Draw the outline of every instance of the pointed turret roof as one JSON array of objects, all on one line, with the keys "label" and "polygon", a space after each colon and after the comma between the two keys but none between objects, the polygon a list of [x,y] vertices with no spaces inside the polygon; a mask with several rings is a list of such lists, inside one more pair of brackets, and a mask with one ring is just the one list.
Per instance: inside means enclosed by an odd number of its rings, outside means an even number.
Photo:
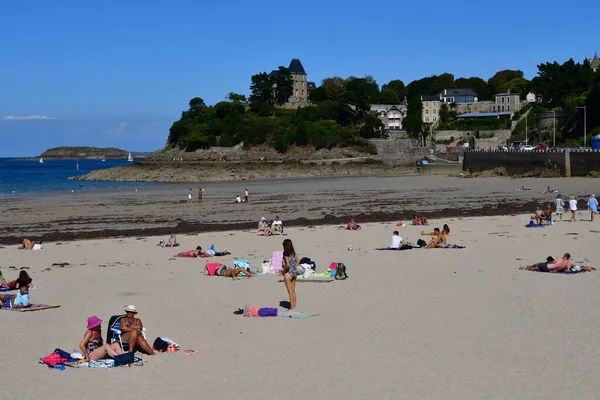
[{"label": "pointed turret roof", "polygon": [[292,59],[288,68],[291,74],[307,75],[302,64],[300,60],[296,58],[295,58],[293,59]]}]

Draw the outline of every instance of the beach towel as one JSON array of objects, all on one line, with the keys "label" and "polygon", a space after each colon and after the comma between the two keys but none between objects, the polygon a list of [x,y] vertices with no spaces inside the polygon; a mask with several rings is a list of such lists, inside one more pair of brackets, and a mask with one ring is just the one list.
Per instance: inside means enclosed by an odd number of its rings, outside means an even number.
[{"label": "beach towel", "polygon": [[270,272],[273,273],[279,273],[282,271],[283,265],[282,267],[283,261],[283,251],[274,251],[271,260]]},{"label": "beach towel", "polygon": [[462,246],[453,244],[440,244],[440,247],[438,248],[447,249],[462,249],[466,248],[466,246]]},{"label": "beach towel", "polygon": [[[0,286],[0,292],[16,291],[20,289],[11,289],[5,286]],[[31,286],[30,285],[29,290],[32,290],[43,289],[39,286]]]},{"label": "beach towel", "polygon": [[15,311],[20,312],[30,312],[44,310],[49,309],[58,308],[61,306],[59,305],[54,305],[36,304],[32,304],[28,307],[24,308],[1,308],[1,310]]},{"label": "beach towel", "polygon": [[320,314],[314,314],[302,312],[295,311],[291,312],[287,311],[282,311],[278,312],[277,317],[292,318],[303,319],[315,316],[317,316]]},{"label": "beach towel", "polygon": [[527,225],[524,226],[527,228],[542,228],[545,226],[543,225],[539,225],[534,223],[534,221],[530,221]]},{"label": "beach towel", "polygon": [[377,248],[374,250],[383,251],[387,250],[394,251],[410,250],[414,247],[410,246],[404,246],[400,248],[391,248],[387,247],[383,248]]},{"label": "beach towel", "polygon": [[584,273],[590,271],[585,270],[575,271],[566,271],[551,273],[553,272],[547,272],[536,270],[532,270],[534,271],[527,271],[530,272],[540,272],[545,273],[556,274],[571,275]]},{"label": "beach towel", "polygon": [[233,262],[234,267],[236,268],[240,268],[248,270],[252,269],[251,268],[251,266],[248,260],[244,259],[234,259]]}]

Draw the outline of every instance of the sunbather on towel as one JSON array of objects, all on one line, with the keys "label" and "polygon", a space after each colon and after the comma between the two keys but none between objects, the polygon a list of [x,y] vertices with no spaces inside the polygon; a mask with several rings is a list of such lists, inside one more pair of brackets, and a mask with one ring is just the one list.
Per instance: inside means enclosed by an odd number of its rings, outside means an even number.
[{"label": "sunbather on towel", "polygon": [[29,300],[29,286],[21,286],[18,294],[10,294],[0,295],[0,302],[1,308],[25,308],[30,305]]},{"label": "sunbather on towel", "polygon": [[243,273],[249,277],[253,277],[255,274],[248,270],[241,268],[236,268],[228,267],[224,265],[219,266],[215,271],[215,276],[231,277],[234,280],[238,280],[237,276],[241,273]]},{"label": "sunbather on towel", "polygon": [[[12,281],[8,282],[5,286],[10,290],[15,290],[19,289],[23,286],[30,286],[32,282],[32,279],[25,270],[21,270],[17,279],[17,280]],[[1,279],[4,280],[4,278]]]},{"label": "sunbather on towel", "polygon": [[390,249],[399,249],[404,246],[407,246],[407,244],[402,237],[399,236],[399,232],[398,231],[394,231],[393,233],[392,240],[391,244],[387,247]]},{"label": "sunbather on towel", "polygon": [[562,272],[569,272],[574,265],[570,261],[571,257],[569,253],[565,253],[561,258],[557,259],[553,259],[549,257],[546,262],[537,263],[532,265],[523,267],[524,266],[519,267],[520,270],[547,272],[555,273]]},{"label": "sunbather on towel", "polygon": [[[31,250],[35,248],[42,248],[39,246],[41,246],[43,242],[42,241],[38,242],[29,240],[30,239],[25,238],[23,241],[22,246],[19,247],[19,249],[26,249]],[[39,245],[38,247],[34,247],[37,245]]]},{"label": "sunbather on towel", "polygon": [[162,240],[159,243],[161,247],[176,247],[180,244],[177,241],[176,237],[173,233],[170,237],[166,242]]},{"label": "sunbather on towel", "polygon": [[214,244],[210,244],[207,250],[203,252],[201,247],[200,246],[201,256],[201,257],[205,257],[220,256],[230,255],[231,253],[226,250],[225,251],[221,251],[215,250],[215,248]]},{"label": "sunbather on towel", "polygon": [[197,246],[195,250],[191,250],[184,252],[182,252],[175,254],[175,258],[176,257],[195,258],[201,256],[202,252],[202,250],[201,246]]},{"label": "sunbather on towel", "polygon": [[104,358],[108,355],[113,357],[124,353],[119,343],[116,342],[112,344],[104,343],[102,337],[101,325],[102,321],[95,315],[88,318],[87,330],[79,346],[82,353],[85,357],[85,361],[96,361]]}]

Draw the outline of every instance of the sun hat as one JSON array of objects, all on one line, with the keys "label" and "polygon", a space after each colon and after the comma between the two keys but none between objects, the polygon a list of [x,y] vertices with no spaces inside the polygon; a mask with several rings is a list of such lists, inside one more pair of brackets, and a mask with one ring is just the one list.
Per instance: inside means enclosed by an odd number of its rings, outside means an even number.
[{"label": "sun hat", "polygon": [[88,319],[87,329],[91,329],[101,325],[102,321],[101,319],[94,315],[92,317],[91,315]]},{"label": "sun hat", "polygon": [[126,305],[124,309],[125,312],[137,313],[137,311],[135,305]]},{"label": "sun hat", "polygon": [[595,198],[595,194],[592,193],[591,196],[593,198]]},{"label": "sun hat", "polygon": [[263,216],[263,218],[262,216],[260,220],[263,221],[267,219]]}]

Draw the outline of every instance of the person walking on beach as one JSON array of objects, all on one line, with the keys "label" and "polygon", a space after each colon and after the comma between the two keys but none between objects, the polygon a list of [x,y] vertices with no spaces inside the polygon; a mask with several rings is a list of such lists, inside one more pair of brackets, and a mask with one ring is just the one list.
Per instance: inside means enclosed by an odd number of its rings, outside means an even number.
[{"label": "person walking on beach", "polygon": [[191,204],[192,202],[192,188],[190,188],[188,194],[188,203],[186,204]]},{"label": "person walking on beach", "polygon": [[245,203],[248,203],[249,199],[249,193],[248,189],[245,189],[244,195],[245,199]]},{"label": "person walking on beach", "polygon": [[283,246],[283,267],[282,271],[286,288],[289,296],[290,307],[289,311],[295,311],[296,307],[296,299],[295,284],[297,275],[302,273],[297,268],[299,265],[299,258],[295,252],[292,241],[289,239],[285,239],[282,244]]},{"label": "person walking on beach", "polygon": [[562,216],[564,213],[564,208],[565,204],[560,194],[559,193],[556,197],[555,202],[556,213],[559,217],[559,221],[562,222]]},{"label": "person walking on beach", "polygon": [[596,198],[595,199],[595,194],[591,194],[587,202],[587,204],[591,214],[591,220],[589,221],[593,222],[594,216],[596,214],[598,214],[598,202]]},{"label": "person walking on beach", "polygon": [[577,201],[575,198],[575,196],[571,195],[571,198],[569,202],[569,206],[571,213],[570,221],[568,222],[576,222]]},{"label": "person walking on beach", "polygon": [[199,188],[198,195],[198,202],[201,203],[202,203],[203,193],[203,189],[201,188]]}]

